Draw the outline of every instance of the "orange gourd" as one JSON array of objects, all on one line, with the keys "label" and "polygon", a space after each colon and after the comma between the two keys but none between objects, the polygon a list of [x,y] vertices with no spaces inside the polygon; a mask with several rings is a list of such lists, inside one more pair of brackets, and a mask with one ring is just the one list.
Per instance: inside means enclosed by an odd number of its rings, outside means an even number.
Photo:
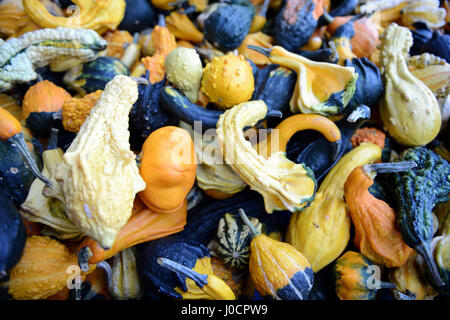
[{"label": "orange gourd", "polygon": [[354,245],[359,248],[362,254],[378,264],[382,264],[388,267],[397,267],[403,265],[413,250],[404,243],[399,229],[397,228],[395,211],[385,202],[373,196],[368,190],[374,183],[373,178],[368,176],[361,165],[354,169],[348,177],[344,186],[346,203],[350,213],[352,221],[355,227],[355,232]]},{"label": "orange gourd", "polygon": [[354,134],[351,138],[351,143],[354,148],[362,143],[369,142],[378,145],[382,150],[385,146],[385,141],[386,137],[385,133],[378,129],[374,128],[364,127],[366,128],[357,129]]},{"label": "orange gourd", "polygon": [[177,210],[182,206],[186,196],[192,187],[194,183],[196,175],[196,156],[192,139],[188,131],[178,127],[172,126],[166,126],[159,129],[150,134],[143,145],[142,150],[140,170],[140,174],[146,183],[146,189],[137,194],[140,198],[152,211],[169,213]]},{"label": "orange gourd", "polygon": [[154,212],[145,206],[145,204],[139,198],[135,198],[132,215],[126,224],[117,236],[114,244],[109,250],[105,250],[95,241],[88,237],[83,240],[79,246],[79,250],[87,250],[83,247],[87,247],[90,249],[89,258],[87,262],[91,264],[95,264],[111,257],[121,251],[141,243],[157,239],[182,231],[186,223],[187,207],[187,201],[184,201],[182,206],[177,210],[173,212],[163,214]]},{"label": "orange gourd", "polygon": [[160,14],[158,25],[156,25],[152,32],[152,42],[155,49],[154,55],[150,57],[145,57],[140,60],[144,65],[146,69],[150,71],[150,77],[149,81],[153,84],[159,82],[163,80],[165,75],[165,70],[164,63],[166,58],[169,53],[177,47],[177,45],[175,37],[166,26],[164,21],[164,17]]},{"label": "orange gourd", "polygon": [[22,127],[20,123],[10,112],[3,108],[0,108],[0,139],[2,140],[6,140],[21,132],[22,131]]},{"label": "orange gourd", "polygon": [[47,80],[43,80],[30,87],[26,93],[22,102],[22,110],[24,119],[27,119],[32,112],[56,112],[60,110],[65,101],[71,98],[71,96],[66,90],[62,88],[57,86],[51,82]]},{"label": "orange gourd", "polygon": [[[27,238],[25,247],[22,258],[19,262],[11,271],[9,282],[9,292],[15,300],[29,300],[44,299],[54,295],[66,287],[71,274],[67,272],[68,268],[72,266],[77,266],[77,256],[72,252],[62,243],[49,237],[37,236],[32,236]],[[80,274],[82,282],[86,274],[82,271]]]}]

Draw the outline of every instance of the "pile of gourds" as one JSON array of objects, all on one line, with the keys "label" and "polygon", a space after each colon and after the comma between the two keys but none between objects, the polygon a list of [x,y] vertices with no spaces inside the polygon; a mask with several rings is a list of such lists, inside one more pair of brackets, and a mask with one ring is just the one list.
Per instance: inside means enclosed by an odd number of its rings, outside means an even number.
[{"label": "pile of gourds", "polygon": [[9,0],[0,2],[0,298],[21,300],[172,299],[399,300],[450,299],[450,155],[447,143],[450,99],[450,13],[448,1],[401,0],[397,1],[263,0],[185,1],[159,0]]}]

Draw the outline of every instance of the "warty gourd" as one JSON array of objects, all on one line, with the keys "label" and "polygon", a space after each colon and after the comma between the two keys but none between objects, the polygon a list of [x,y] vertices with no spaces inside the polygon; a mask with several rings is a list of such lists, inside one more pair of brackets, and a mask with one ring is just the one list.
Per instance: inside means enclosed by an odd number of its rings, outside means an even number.
[{"label": "warty gourd", "polygon": [[110,248],[114,244],[116,236],[129,219],[136,193],[145,189],[146,185],[139,173],[135,154],[130,150],[128,124],[128,115],[133,104],[137,100],[138,92],[136,81],[126,76],[117,76],[107,84],[105,89],[75,138],[63,157],[64,162],[59,165],[55,173],[55,178],[61,185],[64,195],[65,210],[71,220],[87,235],[94,239],[104,248]]}]

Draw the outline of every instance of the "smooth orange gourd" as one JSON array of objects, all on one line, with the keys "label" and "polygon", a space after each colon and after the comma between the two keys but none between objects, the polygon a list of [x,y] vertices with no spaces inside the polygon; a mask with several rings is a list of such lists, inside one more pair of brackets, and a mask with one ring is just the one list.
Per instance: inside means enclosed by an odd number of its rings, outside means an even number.
[{"label": "smooth orange gourd", "polygon": [[28,118],[29,114],[33,112],[56,112],[60,110],[65,101],[71,98],[71,95],[64,89],[58,86],[47,80],[43,80],[30,87],[26,93],[22,102],[22,110],[24,119]]},{"label": "smooth orange gourd", "polygon": [[0,139],[2,140],[6,140],[21,132],[22,128],[20,123],[10,112],[3,108],[0,108]]},{"label": "smooth orange gourd", "polygon": [[143,145],[141,158],[140,173],[147,185],[146,189],[138,194],[141,200],[152,210],[156,212],[163,212],[167,213],[176,211],[182,206],[187,194],[191,189],[194,183],[196,175],[196,167],[197,163],[194,145],[189,132],[181,128],[173,126],[166,126],[159,129],[150,134]]},{"label": "smooth orange gourd", "polygon": [[396,215],[394,210],[385,202],[373,196],[369,191],[374,182],[372,178],[366,175],[361,165],[354,169],[349,176],[344,186],[346,203],[350,213],[355,229],[355,234],[354,243],[361,253],[376,263],[384,265],[388,267],[397,267],[403,265],[413,251],[413,250],[404,243],[400,231],[396,225]]},{"label": "smooth orange gourd", "polygon": [[139,198],[135,198],[134,204],[131,217],[116,238],[114,245],[109,250],[105,250],[95,241],[88,237],[83,240],[79,246],[80,251],[84,247],[89,247],[92,255],[89,259],[87,263],[94,264],[110,258],[121,251],[141,243],[164,237],[182,231],[186,223],[187,209],[187,201],[184,201],[181,207],[176,211],[169,213],[157,213],[150,210]]}]

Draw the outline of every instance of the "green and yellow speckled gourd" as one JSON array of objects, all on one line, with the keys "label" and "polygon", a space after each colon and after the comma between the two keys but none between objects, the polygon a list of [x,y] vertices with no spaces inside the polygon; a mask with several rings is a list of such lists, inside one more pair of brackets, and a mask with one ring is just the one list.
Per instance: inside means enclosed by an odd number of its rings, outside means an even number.
[{"label": "green and yellow speckled gourd", "polygon": [[291,244],[305,256],[311,264],[314,271],[316,273],[339,257],[346,247],[350,238],[350,232],[351,220],[344,197],[344,185],[349,175],[356,167],[373,162],[381,158],[381,148],[371,143],[363,143],[344,155],[331,170],[326,176],[321,184],[311,205],[302,212],[292,214],[286,236],[286,241]]},{"label": "green and yellow speckled gourd", "polygon": [[145,189],[146,185],[139,173],[135,154],[130,150],[128,124],[128,116],[133,104],[137,99],[138,95],[137,82],[126,76],[117,76],[107,84],[105,89],[75,138],[63,157],[63,162],[56,169],[55,178],[63,189],[65,210],[71,221],[88,236],[95,240],[104,248],[112,248],[117,235],[131,216],[133,203],[136,193]]},{"label": "green and yellow speckled gourd", "polygon": [[[250,253],[251,231],[247,225],[243,223],[241,218],[236,215],[226,213],[224,217],[219,220],[217,232],[217,240],[214,249],[216,253],[223,261],[226,265],[234,269],[244,269],[248,267],[250,257]],[[262,225],[257,218],[252,217],[250,220],[257,232],[261,232]]]},{"label": "green and yellow speckled gourd", "polygon": [[375,300],[377,290],[384,288],[394,289],[396,285],[384,282],[379,280],[379,267],[375,265],[372,261],[360,253],[352,251],[348,251],[335,261],[333,268],[335,279],[335,290],[338,297],[342,300]]},{"label": "green and yellow speckled gourd", "polygon": [[99,51],[106,49],[106,41],[99,36],[94,30],[86,29],[54,28],[56,29],[42,29],[26,33],[18,38],[11,38],[6,41],[0,40],[0,92],[11,89],[15,83],[26,82],[37,79],[37,75],[34,69],[46,66],[56,59],[75,59],[80,62],[85,62],[95,59]]},{"label": "green and yellow speckled gourd", "polygon": [[250,188],[260,193],[263,197],[266,212],[271,213],[276,210],[300,211],[309,205],[314,198],[316,187],[316,182],[313,172],[307,167],[302,164],[297,164],[286,158],[285,153],[281,151],[274,153],[267,159],[259,155],[253,148],[250,141],[246,140],[242,131],[244,127],[254,125],[260,120],[266,117],[268,109],[265,103],[261,100],[240,103],[239,105],[227,110],[220,116],[216,130],[219,141],[222,145],[225,162],[235,171]]},{"label": "green and yellow speckled gourd", "polygon": [[256,289],[262,297],[268,297],[278,300],[305,300],[307,297],[314,283],[314,274],[310,264],[304,256],[290,244],[275,240],[259,232],[250,221],[243,210],[239,209],[239,213],[244,222],[250,230],[252,235],[252,239],[250,245],[250,254],[249,269],[250,277]]},{"label": "green and yellow speckled gourd", "polygon": [[421,81],[411,74],[408,68],[406,60],[409,50],[413,43],[413,38],[410,30],[393,23],[384,31],[381,37],[381,54],[380,58],[381,72],[385,87],[385,93],[380,105],[380,114],[384,125],[387,129],[388,133],[399,143],[406,146],[418,146],[427,144],[433,140],[437,135],[441,127],[441,112],[437,101],[431,90]]}]

